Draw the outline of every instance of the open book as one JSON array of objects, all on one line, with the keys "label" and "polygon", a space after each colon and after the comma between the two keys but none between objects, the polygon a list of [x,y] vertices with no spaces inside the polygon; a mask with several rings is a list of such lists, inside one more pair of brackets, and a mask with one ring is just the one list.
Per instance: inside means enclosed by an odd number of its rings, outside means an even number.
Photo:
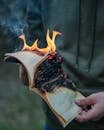
[{"label": "open book", "polygon": [[47,43],[47,47],[45,48],[38,48],[38,40],[36,40],[34,44],[32,46],[28,46],[26,43],[24,34],[19,37],[22,38],[24,42],[24,44],[23,49],[17,52],[13,53],[9,53],[5,54],[5,61],[17,62],[21,64],[25,67],[27,73],[29,84],[29,88],[36,93],[41,96],[48,105],[53,112],[56,116],[64,128],[67,124],[68,124],[80,113],[81,109],[80,107],[75,104],[75,100],[84,98],[84,96],[79,92],[77,90],[74,84],[67,74],[64,72],[61,66],[62,60],[61,56],[56,52],[56,48],[54,42],[56,35],[60,33],[53,31],[53,35],[52,38],[50,38],[49,33],[49,31],[47,31],[46,39]]}]

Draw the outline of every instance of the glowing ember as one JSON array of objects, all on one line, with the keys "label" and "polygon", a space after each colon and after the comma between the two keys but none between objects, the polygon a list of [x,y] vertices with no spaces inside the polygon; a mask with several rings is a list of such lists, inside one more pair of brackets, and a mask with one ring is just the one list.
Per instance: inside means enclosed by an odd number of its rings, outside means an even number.
[{"label": "glowing ember", "polygon": [[23,40],[24,44],[23,48],[22,49],[22,50],[35,51],[41,52],[42,54],[51,53],[56,51],[56,47],[54,41],[55,43],[55,39],[58,34],[61,35],[61,33],[54,31],[53,30],[52,38],[50,38],[49,33],[49,29],[47,32],[46,39],[47,43],[47,47],[45,48],[38,48],[38,39],[36,40],[32,46],[27,45],[25,37],[25,35],[22,35],[18,37],[21,38]]}]

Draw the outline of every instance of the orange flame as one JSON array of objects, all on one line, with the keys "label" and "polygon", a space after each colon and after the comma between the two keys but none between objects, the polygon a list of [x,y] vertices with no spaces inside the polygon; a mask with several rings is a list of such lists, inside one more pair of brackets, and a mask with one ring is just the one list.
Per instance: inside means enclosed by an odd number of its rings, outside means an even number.
[{"label": "orange flame", "polygon": [[49,33],[49,29],[47,32],[46,39],[47,43],[47,47],[45,48],[38,48],[38,39],[34,42],[32,46],[27,45],[25,37],[25,35],[22,35],[18,37],[21,38],[23,41],[24,45],[22,49],[22,50],[35,51],[41,52],[42,54],[51,53],[56,51],[56,47],[54,41],[55,43],[55,39],[58,34],[61,35],[61,33],[54,31],[53,30],[52,39],[50,38]]}]

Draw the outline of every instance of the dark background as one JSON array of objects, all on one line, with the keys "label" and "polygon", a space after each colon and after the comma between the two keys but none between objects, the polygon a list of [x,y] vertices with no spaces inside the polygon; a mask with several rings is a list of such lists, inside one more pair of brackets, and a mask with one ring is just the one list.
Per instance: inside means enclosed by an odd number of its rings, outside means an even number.
[{"label": "dark background", "polygon": [[[21,15],[22,11],[16,14],[19,14],[17,15],[12,15],[15,14],[15,4],[16,0],[1,0],[0,3],[0,130],[42,130],[44,126],[44,121],[45,119],[44,114],[42,110],[41,98],[36,94],[28,89],[28,87],[24,86],[21,82],[18,75],[19,75],[18,69],[19,67],[17,64],[13,63],[7,63],[3,61],[4,54],[8,52],[12,52],[17,49],[19,48],[19,45],[20,41],[18,40],[19,30],[17,33],[17,28],[18,30],[20,29],[22,25],[24,25],[22,29],[25,28],[25,22],[27,22],[20,19],[22,18],[18,16]],[[22,4],[24,2],[21,2],[21,6]],[[14,9],[14,14],[13,12]],[[16,27],[16,32],[15,30]]]}]

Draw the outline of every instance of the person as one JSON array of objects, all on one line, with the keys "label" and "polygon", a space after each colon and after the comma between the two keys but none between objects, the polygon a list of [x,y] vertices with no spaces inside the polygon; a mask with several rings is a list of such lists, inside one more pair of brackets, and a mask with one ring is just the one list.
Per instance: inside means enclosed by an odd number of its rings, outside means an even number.
[{"label": "person", "polygon": [[[82,108],[82,111],[67,127],[63,128],[60,124],[57,119],[45,103],[43,103],[44,107],[44,111],[46,115],[46,120],[47,124],[46,126],[46,130],[83,130],[87,130],[91,129],[98,130],[104,130],[104,42],[104,18],[103,14],[104,10],[104,1],[92,0],[59,0],[61,1],[55,0],[41,0],[35,1],[37,0],[31,0],[32,4],[28,5],[27,21],[29,27],[28,34],[28,38],[34,41],[34,39],[39,38],[40,46],[44,46],[45,40],[45,36],[47,29],[50,29],[51,31],[56,30],[62,33],[62,36],[56,40],[56,45],[58,51],[64,59],[63,64],[64,71],[67,72],[77,87],[77,90],[81,92],[86,98],[82,100],[77,100],[76,103],[78,105]],[[26,74],[24,68],[20,65],[20,76],[21,80],[27,84],[26,79]]]}]

